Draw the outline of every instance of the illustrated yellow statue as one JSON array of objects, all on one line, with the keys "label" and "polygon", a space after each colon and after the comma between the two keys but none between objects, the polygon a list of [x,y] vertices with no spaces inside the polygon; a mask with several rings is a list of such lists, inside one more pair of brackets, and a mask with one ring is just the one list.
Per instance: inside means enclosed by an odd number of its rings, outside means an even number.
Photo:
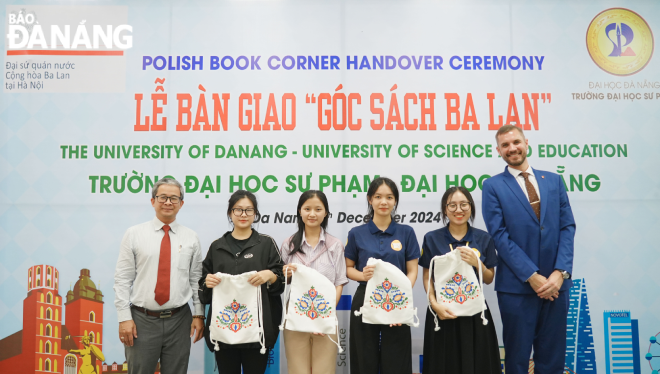
[{"label": "illustrated yellow statue", "polygon": [[90,336],[83,336],[81,340],[84,348],[79,350],[73,349],[69,350],[69,353],[78,354],[81,358],[82,364],[77,374],[98,374],[96,370],[96,359],[103,361],[105,360],[104,355],[101,350],[97,346],[91,345]]}]

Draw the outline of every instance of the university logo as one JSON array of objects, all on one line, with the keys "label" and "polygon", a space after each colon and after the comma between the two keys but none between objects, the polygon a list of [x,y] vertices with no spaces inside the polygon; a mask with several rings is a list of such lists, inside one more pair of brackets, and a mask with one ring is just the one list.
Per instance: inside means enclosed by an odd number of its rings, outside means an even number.
[{"label": "university logo", "polygon": [[648,63],[653,55],[654,45],[653,35],[649,26],[641,16],[630,10],[622,8],[610,8],[596,15],[589,25],[586,36],[587,48],[592,60],[603,70],[614,75],[625,76],[634,74],[643,69]]}]

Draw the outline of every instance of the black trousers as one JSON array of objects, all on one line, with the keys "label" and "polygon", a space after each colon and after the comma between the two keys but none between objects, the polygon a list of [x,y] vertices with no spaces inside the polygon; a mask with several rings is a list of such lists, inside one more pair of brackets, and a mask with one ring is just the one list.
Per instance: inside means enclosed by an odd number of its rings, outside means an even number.
[{"label": "black trousers", "polygon": [[366,286],[361,284],[356,291],[352,303],[350,319],[350,330],[349,345],[351,374],[412,374],[412,366],[411,331],[408,325],[390,327],[386,325],[379,325],[363,323],[361,316],[355,316],[354,312],[363,306]]},{"label": "black trousers", "polygon": [[265,373],[269,355],[260,353],[260,348],[232,349],[224,348],[214,352],[218,368],[219,374],[261,374]]}]

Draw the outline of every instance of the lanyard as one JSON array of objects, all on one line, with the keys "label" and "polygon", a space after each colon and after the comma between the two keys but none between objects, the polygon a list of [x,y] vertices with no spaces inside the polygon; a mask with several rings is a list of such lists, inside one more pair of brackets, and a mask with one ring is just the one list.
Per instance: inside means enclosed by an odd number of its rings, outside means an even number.
[{"label": "lanyard", "polygon": [[[454,249],[452,245],[453,244],[449,244],[451,252],[452,251],[454,250]],[[470,241],[466,242],[466,246],[470,247],[469,246],[469,242]]]}]

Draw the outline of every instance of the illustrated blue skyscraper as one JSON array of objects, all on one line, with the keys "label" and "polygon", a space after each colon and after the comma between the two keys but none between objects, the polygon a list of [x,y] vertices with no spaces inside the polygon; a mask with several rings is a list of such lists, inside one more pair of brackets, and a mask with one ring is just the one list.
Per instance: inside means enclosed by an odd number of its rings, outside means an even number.
[{"label": "illustrated blue skyscraper", "polygon": [[638,321],[630,318],[630,311],[605,311],[603,316],[606,359],[606,374],[626,373],[641,374],[640,355]]},{"label": "illustrated blue skyscraper", "polygon": [[578,321],[580,297],[581,285],[581,279],[573,279],[573,286],[569,291],[569,309],[567,319],[566,357],[565,366],[573,370],[575,366],[576,346],[577,339]]},{"label": "illustrated blue skyscraper", "polygon": [[578,330],[577,353],[577,360],[574,371],[577,373],[596,373],[596,360],[590,314],[585,281],[583,278],[582,283],[582,290],[580,298]]},{"label": "illustrated blue skyscraper", "polygon": [[567,321],[566,357],[565,366],[575,373],[597,373],[592,329],[585,279],[574,279],[572,287],[569,292],[569,309]]}]

